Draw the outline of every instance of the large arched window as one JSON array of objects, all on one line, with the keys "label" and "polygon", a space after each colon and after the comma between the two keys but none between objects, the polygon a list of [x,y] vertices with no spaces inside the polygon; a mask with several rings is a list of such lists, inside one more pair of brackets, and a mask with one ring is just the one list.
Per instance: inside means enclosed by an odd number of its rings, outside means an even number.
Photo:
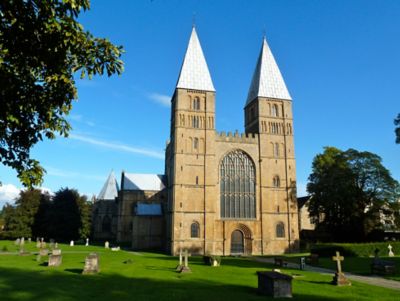
[{"label": "large arched window", "polygon": [[220,204],[221,218],[241,219],[256,218],[255,187],[255,169],[254,164],[248,155],[238,149],[227,154],[223,159],[220,166]]},{"label": "large arched window", "polygon": [[279,222],[276,226],[276,237],[279,238],[284,238],[285,236],[285,227],[283,222]]},{"label": "large arched window", "polygon": [[191,225],[191,238],[199,238],[200,236],[200,228],[199,223],[195,222],[194,221]]}]

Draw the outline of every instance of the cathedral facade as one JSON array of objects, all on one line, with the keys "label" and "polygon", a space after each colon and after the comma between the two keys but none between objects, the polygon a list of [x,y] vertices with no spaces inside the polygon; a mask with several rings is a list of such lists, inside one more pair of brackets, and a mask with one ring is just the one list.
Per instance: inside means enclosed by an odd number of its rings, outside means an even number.
[{"label": "cathedral facade", "polygon": [[[183,249],[188,249],[193,253],[202,254],[231,255],[244,254],[248,255],[279,254],[297,249],[299,241],[298,214],[296,195],[296,180],[293,131],[292,101],[282,76],[265,38],[263,42],[251,83],[247,99],[244,103],[244,134],[217,132],[215,128],[215,109],[216,93],[195,28],[193,28],[174,94],[171,100],[170,139],[166,149],[165,164],[165,176],[159,176],[160,183],[155,190],[141,189],[127,189],[122,188],[118,191],[115,203],[116,239],[122,241],[131,238],[133,247],[141,248],[137,243],[138,233],[151,233],[140,228],[152,226],[151,218],[158,215],[154,245],[147,239],[147,245],[160,246],[172,255]],[[138,204],[147,207],[141,211],[149,213],[137,222]],[[132,194],[142,195],[132,202]],[[121,183],[127,176],[123,173]],[[138,175],[135,181],[142,181]],[[141,235],[140,242],[145,240]]]}]

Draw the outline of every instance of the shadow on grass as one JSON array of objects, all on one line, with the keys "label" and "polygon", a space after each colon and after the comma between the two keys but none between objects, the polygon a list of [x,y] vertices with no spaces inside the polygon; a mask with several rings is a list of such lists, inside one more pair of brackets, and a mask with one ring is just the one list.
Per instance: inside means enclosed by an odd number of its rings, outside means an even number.
[{"label": "shadow on grass", "polygon": [[[1,299],[10,301],[31,300],[56,300],[60,301],[75,300],[94,300],[98,301],[107,300],[135,300],[139,301],[143,300],[150,301],[170,300],[177,301],[183,300],[200,301],[228,300],[232,301],[237,300],[272,300],[272,298],[258,295],[255,286],[227,284],[203,279],[196,279],[187,275],[177,278],[168,280],[141,278],[132,278],[116,274],[80,275],[81,269],[65,269],[66,273],[62,271],[55,271],[43,273],[7,268],[0,268]],[[305,300],[312,301],[321,300],[321,296],[315,296],[310,293],[304,294],[294,294],[293,300]],[[329,296],[322,298],[326,301],[345,300],[345,298],[333,298]]]}]

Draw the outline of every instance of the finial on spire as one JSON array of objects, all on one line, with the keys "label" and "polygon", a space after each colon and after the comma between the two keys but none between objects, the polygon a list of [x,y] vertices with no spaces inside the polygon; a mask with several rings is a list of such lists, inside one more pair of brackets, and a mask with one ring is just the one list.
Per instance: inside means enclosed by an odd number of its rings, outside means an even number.
[{"label": "finial on spire", "polygon": [[196,19],[196,12],[193,12],[192,15],[192,27],[195,28],[195,27],[196,23],[195,25]]},{"label": "finial on spire", "polygon": [[263,38],[264,39],[266,39],[266,27],[264,23],[262,32]]}]

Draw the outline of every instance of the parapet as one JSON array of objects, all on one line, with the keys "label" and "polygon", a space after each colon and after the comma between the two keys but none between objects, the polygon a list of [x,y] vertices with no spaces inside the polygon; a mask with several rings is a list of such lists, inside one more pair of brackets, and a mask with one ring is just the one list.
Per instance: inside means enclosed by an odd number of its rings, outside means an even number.
[{"label": "parapet", "polygon": [[258,134],[254,133],[240,133],[240,135],[238,131],[233,132],[235,133],[229,132],[227,133],[223,131],[221,132],[217,132],[215,137],[216,141],[223,142],[247,143],[256,144],[258,143]]}]

